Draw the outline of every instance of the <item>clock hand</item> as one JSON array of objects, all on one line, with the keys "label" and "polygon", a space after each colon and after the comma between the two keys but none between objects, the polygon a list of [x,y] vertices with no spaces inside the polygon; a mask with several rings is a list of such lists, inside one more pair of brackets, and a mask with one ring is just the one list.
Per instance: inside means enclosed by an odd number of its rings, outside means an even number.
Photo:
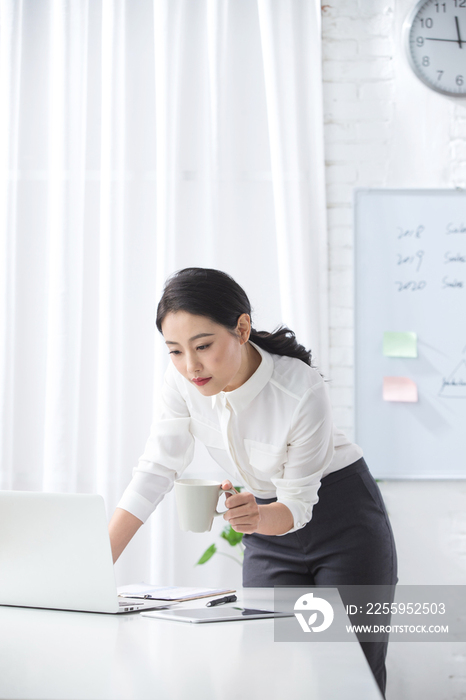
[{"label": "clock hand", "polygon": [[[454,43],[459,43],[457,38],[455,40],[436,38],[429,37],[425,37],[424,36],[425,40],[440,41]],[[466,42],[462,42],[465,43],[466,43]]]},{"label": "clock hand", "polygon": [[462,48],[462,41],[460,33],[459,22],[458,18],[459,17],[455,16],[455,20],[458,37],[458,39],[459,47]]}]

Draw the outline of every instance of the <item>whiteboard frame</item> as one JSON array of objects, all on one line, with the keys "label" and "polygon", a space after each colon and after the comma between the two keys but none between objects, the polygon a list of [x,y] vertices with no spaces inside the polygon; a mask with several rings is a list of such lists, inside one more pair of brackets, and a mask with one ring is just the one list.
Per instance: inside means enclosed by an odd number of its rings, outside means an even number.
[{"label": "whiteboard frame", "polygon": [[[399,195],[410,195],[453,196],[464,197],[466,206],[466,189],[461,187],[427,188],[373,188],[362,187],[353,189],[353,254],[352,258],[354,279],[353,286],[353,308],[354,312],[353,333],[353,371],[354,381],[353,390],[354,426],[355,442],[364,450],[364,445],[359,443],[359,428],[357,419],[358,411],[358,369],[356,359],[357,348],[356,343],[359,318],[356,307],[357,295],[357,280],[360,272],[359,268],[357,251],[358,225],[358,215],[359,199],[361,195],[369,195],[373,193],[384,196]],[[464,475],[424,474],[411,474],[404,476],[398,475],[376,476],[377,481],[453,481],[464,482],[466,478],[466,470]]]}]

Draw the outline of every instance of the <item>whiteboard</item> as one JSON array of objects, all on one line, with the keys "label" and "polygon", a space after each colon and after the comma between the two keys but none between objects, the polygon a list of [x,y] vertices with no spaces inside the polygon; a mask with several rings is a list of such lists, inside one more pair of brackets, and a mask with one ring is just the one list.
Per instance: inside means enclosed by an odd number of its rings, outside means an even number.
[{"label": "whiteboard", "polygon": [[[420,190],[360,189],[355,191],[355,417],[356,439],[374,476],[383,479],[440,478],[466,478],[466,193],[462,190]],[[417,358],[384,356],[384,332],[417,333]],[[405,377],[417,385],[418,402],[386,401],[383,397],[384,377]]]}]

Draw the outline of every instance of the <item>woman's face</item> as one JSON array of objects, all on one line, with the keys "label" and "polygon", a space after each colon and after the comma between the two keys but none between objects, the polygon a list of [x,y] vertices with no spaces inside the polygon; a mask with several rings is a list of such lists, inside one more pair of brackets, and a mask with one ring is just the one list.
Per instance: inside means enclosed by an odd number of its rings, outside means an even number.
[{"label": "woman's face", "polygon": [[162,324],[162,332],[172,360],[177,370],[205,396],[212,396],[222,391],[232,391],[240,386],[250,377],[249,356],[246,346],[250,331],[250,320],[248,314],[243,314],[238,321],[237,336],[235,336],[224,327],[203,316],[193,315],[184,311],[167,314]]}]

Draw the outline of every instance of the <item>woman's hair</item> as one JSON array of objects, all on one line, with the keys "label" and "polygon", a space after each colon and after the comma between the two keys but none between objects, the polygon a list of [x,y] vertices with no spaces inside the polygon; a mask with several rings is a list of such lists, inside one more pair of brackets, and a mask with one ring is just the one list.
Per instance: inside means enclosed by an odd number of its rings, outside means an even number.
[{"label": "woman's hair", "polygon": [[[204,316],[225,327],[231,332],[235,331],[239,317],[245,313],[251,316],[251,305],[245,292],[228,273],[213,269],[192,267],[183,269],[173,274],[166,282],[163,293],[157,308],[156,323],[158,330],[162,333],[162,323],[167,314],[182,311],[195,315]],[[311,352],[297,342],[294,332],[284,326],[280,326],[274,332],[258,331],[251,327],[250,340],[261,348],[273,354],[297,358],[311,366]]]}]

